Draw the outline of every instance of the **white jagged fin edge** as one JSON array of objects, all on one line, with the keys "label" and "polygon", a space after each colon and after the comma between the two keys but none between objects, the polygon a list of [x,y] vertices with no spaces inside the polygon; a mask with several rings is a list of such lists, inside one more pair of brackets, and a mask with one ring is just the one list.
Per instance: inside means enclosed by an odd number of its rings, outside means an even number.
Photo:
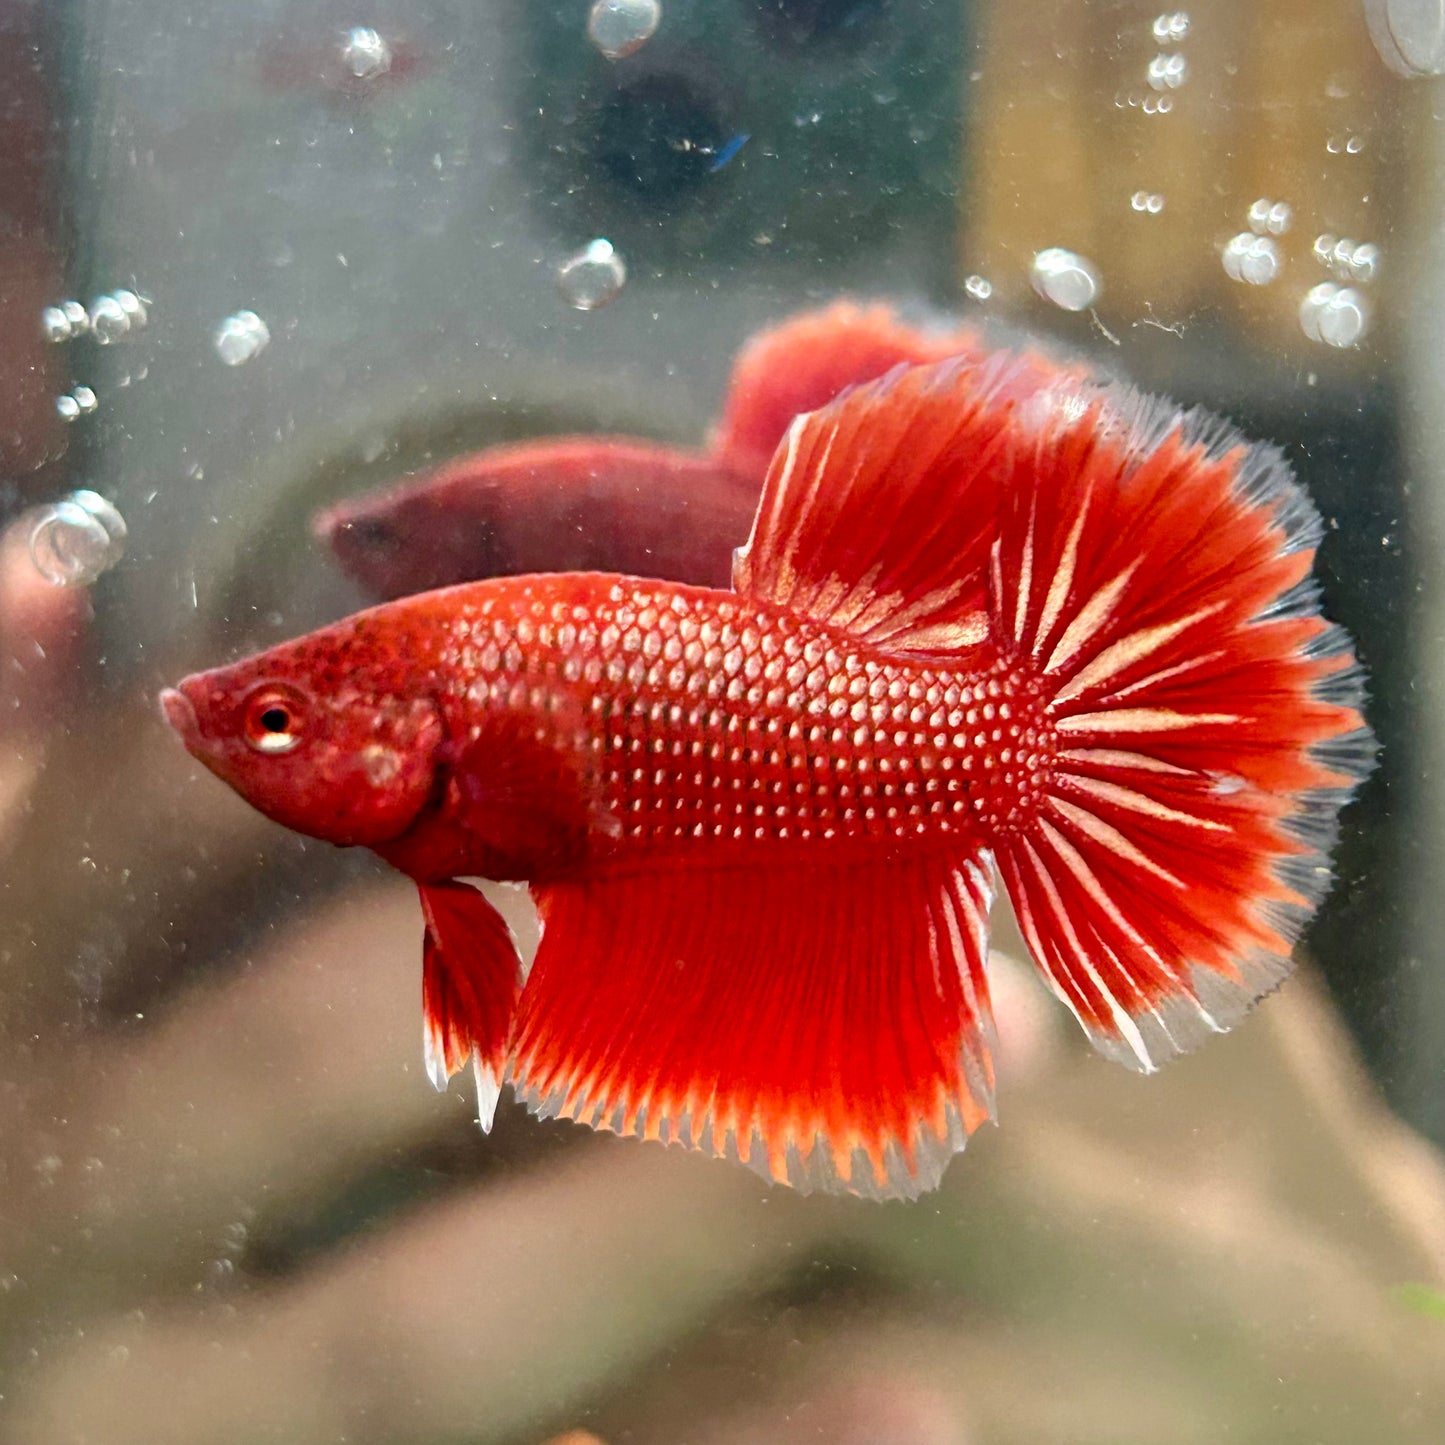
[{"label": "white jagged fin edge", "polygon": [[500,1096],[500,1083],[496,1070],[483,1064],[479,1057],[473,1052],[472,1061],[476,1090],[478,1124],[484,1134],[490,1134]]}]

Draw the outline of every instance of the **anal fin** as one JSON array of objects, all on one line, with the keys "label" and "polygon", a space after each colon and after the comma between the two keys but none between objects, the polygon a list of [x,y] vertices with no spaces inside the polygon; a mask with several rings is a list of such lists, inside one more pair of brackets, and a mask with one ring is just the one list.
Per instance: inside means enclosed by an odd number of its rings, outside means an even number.
[{"label": "anal fin", "polygon": [[418,885],[426,924],[423,949],[424,1042],[427,1072],[437,1090],[444,1090],[450,1077],[472,1060],[477,1084],[479,1122],[484,1132],[490,1131],[499,1095],[508,1040],[521,988],[521,966],[515,943],[503,917],[475,887],[452,881]]},{"label": "anal fin", "polygon": [[533,889],[543,919],[543,939],[523,993],[509,1068],[519,1095],[538,1112],[742,1160],[769,1178],[799,1187],[880,1197],[913,1197],[937,1184],[950,1157],[992,1110],[991,1023],[983,968],[991,887],[983,855],[964,862],[932,856],[880,863],[708,860],[644,872],[605,872]]}]

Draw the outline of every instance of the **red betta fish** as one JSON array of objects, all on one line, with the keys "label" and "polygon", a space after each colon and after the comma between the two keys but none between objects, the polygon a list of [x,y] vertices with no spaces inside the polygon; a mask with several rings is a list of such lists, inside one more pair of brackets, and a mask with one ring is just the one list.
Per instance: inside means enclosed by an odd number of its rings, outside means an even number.
[{"label": "red betta fish", "polygon": [[[537,1112],[728,1157],[799,1188],[907,1198],[930,1188],[994,1104],[985,944],[995,868],[1008,890],[1036,965],[1103,1052],[1145,1072],[1230,1025],[1289,971],[1291,946],[1324,892],[1338,811],[1371,762],[1359,674],[1346,635],[1320,617],[1310,573],[1320,522],[1279,455],[1202,414],[1076,378],[1030,394],[1016,359],[994,357],[899,370],[793,422],[773,461],[731,591],[593,573],[493,579],[385,604],[241,663],[189,677],[163,698],[166,715],[196,757],[270,817],[321,839],[369,846],[421,886],[427,1052],[437,1084],[473,1058],[485,1126],[504,1081]],[[544,927],[526,980],[503,920],[463,877],[527,880]]]},{"label": "red betta fish", "polygon": [[[748,341],[735,360],[723,415],[705,452],[615,436],[563,436],[500,446],[454,460],[400,489],[342,504],[319,516],[314,529],[329,544],[346,572],[375,597],[393,598],[487,576],[596,569],[723,587],[730,582],[733,551],[747,536],[770,458],[794,417],[824,405],[847,386],[875,379],[895,366],[985,354],[978,336],[969,330],[931,333],[903,324],[887,306],[843,302],[798,315]],[[1015,385],[1034,390],[1061,373],[1057,366],[1036,355],[1018,367]]]}]

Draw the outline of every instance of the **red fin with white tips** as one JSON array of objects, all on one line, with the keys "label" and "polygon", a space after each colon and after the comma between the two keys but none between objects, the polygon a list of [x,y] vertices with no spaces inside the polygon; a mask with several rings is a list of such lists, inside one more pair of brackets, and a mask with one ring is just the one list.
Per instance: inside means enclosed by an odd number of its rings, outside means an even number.
[{"label": "red fin with white tips", "polygon": [[767,1177],[799,1187],[880,1197],[912,1197],[936,1185],[949,1159],[992,1111],[991,1025],[983,970],[990,889],[984,857],[957,866],[936,856],[879,865],[779,864],[774,854],[749,866],[748,859],[698,860],[660,872],[608,874],[534,888],[543,924],[542,940],[522,997],[508,1074],[518,1094],[538,1113],[742,1160]]},{"label": "red fin with white tips", "polygon": [[445,1090],[449,1078],[472,1060],[477,1084],[478,1120],[484,1132],[490,1131],[499,1094],[507,1045],[521,988],[521,965],[514,939],[503,917],[475,887],[453,881],[418,885],[426,924],[423,951],[424,1044],[427,1072],[437,1090]]},{"label": "red fin with white tips", "polygon": [[1028,770],[1017,799],[980,816],[1037,964],[1101,1050],[1145,1070],[1231,1024],[1289,971],[1291,947],[1326,890],[1338,812],[1371,766],[1373,743],[1360,711],[1364,688],[1346,636],[1322,618],[1310,573],[1321,524],[1278,451],[1248,443],[1215,418],[1057,371],[1045,376],[1027,359],[997,357],[983,363],[961,360],[893,374],[795,422],[772,464],[749,544],[735,558],[736,586],[902,654],[950,656],[961,669],[1005,664],[1035,727],[1024,758],[987,759]]},{"label": "red fin with white tips", "polygon": [[713,435],[713,454],[744,476],[761,477],[792,420],[833,400],[844,388],[878,378],[899,364],[916,365],[962,355],[979,356],[985,351],[979,336],[970,330],[931,332],[903,323],[888,305],[845,301],[792,317],[758,334],[744,345],[735,359],[724,409]]},{"label": "red fin with white tips", "polygon": [[1035,420],[1028,482],[1006,496],[990,569],[989,619],[998,643],[1035,674],[1047,703],[1053,746],[1034,819],[997,843],[998,863],[1036,963],[1103,1052],[1144,1071],[1230,1025],[1289,972],[1291,947],[1326,890],[1338,812],[1371,765],[1373,743],[1360,711],[1364,688],[1346,636],[1320,616],[1310,573],[1321,525],[1278,451],[1246,442],[1217,420],[1119,389],[1091,389]]}]

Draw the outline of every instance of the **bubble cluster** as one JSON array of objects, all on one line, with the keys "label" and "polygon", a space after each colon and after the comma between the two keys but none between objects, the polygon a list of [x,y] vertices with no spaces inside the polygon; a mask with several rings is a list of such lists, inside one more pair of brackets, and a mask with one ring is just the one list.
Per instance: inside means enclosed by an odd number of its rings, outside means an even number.
[{"label": "bubble cluster", "polygon": [[1337,238],[1329,234],[1322,234],[1314,241],[1313,250],[1315,258],[1340,280],[1361,283],[1373,282],[1379,274],[1381,258],[1378,246],[1370,242],[1356,242],[1348,238]]},{"label": "bubble cluster", "polygon": [[213,334],[213,344],[219,358],[226,366],[235,367],[251,361],[265,349],[270,339],[270,332],[264,320],[252,310],[241,310],[227,317],[217,326]]},{"label": "bubble cluster", "polygon": [[603,308],[616,300],[625,285],[627,273],[624,259],[606,238],[597,238],[560,266],[557,276],[558,285],[565,302],[576,310],[591,311]]},{"label": "bubble cluster", "polygon": [[369,80],[384,74],[391,69],[394,53],[385,38],[372,27],[356,26],[348,31],[341,48],[342,63],[350,74],[358,80]]},{"label": "bubble cluster", "polygon": [[1170,113],[1174,106],[1174,97],[1169,94],[1144,94],[1133,91],[1120,91],[1115,97],[1115,106],[1119,109],[1136,109],[1147,115],[1161,115]]},{"label": "bubble cluster", "polygon": [[993,291],[992,283],[982,276],[977,274],[971,274],[965,278],[963,285],[965,293],[972,299],[981,302],[986,301],[991,298]]},{"label": "bubble cluster", "polygon": [[1230,239],[1223,248],[1222,255],[1223,268],[1231,280],[1251,285],[1266,285],[1276,279],[1281,267],[1281,258],[1274,240],[1268,236],[1258,236],[1250,232],[1241,232]]},{"label": "bubble cluster", "polygon": [[92,490],[78,490],[62,500],[36,510],[27,545],[33,565],[45,579],[58,586],[89,585],[117,563],[124,554],[127,530],[124,520],[112,504]]},{"label": "bubble cluster", "polygon": [[77,420],[80,416],[93,414],[98,409],[98,400],[95,393],[90,387],[83,385],[76,385],[71,392],[57,396],[55,404],[57,413],[63,421],[70,422]]},{"label": "bubble cluster", "polygon": [[1275,201],[1262,197],[1252,203],[1248,212],[1248,222],[1252,231],[1260,235],[1267,234],[1277,236],[1285,234],[1290,228],[1293,218],[1292,208],[1287,202]]},{"label": "bubble cluster", "polygon": [[1137,212],[1153,215],[1160,214],[1165,207],[1165,199],[1162,194],[1140,190],[1133,193],[1130,204],[1132,209]]},{"label": "bubble cluster", "polygon": [[661,20],[661,6],[658,0],[595,0],[588,15],[587,37],[600,53],[609,60],[617,60],[637,52],[655,33]]},{"label": "bubble cluster", "polygon": [[1302,330],[1311,340],[1336,348],[1348,348],[1357,344],[1368,330],[1370,316],[1368,303],[1361,292],[1326,281],[1310,289],[1301,303],[1299,317]]},{"label": "bubble cluster", "polygon": [[1055,247],[1042,250],[1033,257],[1030,274],[1031,284],[1040,296],[1065,310],[1082,311],[1094,305],[1101,291],[1101,284],[1097,271],[1087,259],[1069,250]]},{"label": "bubble cluster", "polygon": [[1162,44],[1176,44],[1182,41],[1188,36],[1191,26],[1190,17],[1187,12],[1162,13],[1155,18],[1152,29],[1155,40]]},{"label": "bubble cluster", "polygon": [[148,319],[146,303],[133,290],[122,288],[95,298],[88,309],[78,301],[66,300],[42,309],[40,321],[42,332],[51,343],[62,343],[90,333],[99,345],[109,345],[146,326]]},{"label": "bubble cluster", "polygon": [[[59,343],[71,340],[78,333],[77,326],[81,332],[88,328],[88,319],[84,307],[77,302],[66,302],[61,304],[43,308],[41,315],[41,328],[46,339],[52,343]],[[75,308],[76,316],[69,311],[71,307]]]},{"label": "bubble cluster", "polygon": [[1438,0],[1365,0],[1365,13],[1371,37],[1383,61],[1396,73],[1407,78],[1445,75],[1445,6]]},{"label": "bubble cluster", "polygon": [[1150,87],[1157,91],[1174,90],[1180,88],[1186,81],[1188,74],[1188,66],[1185,57],[1178,53],[1159,53],[1149,63],[1146,73],[1146,80]]},{"label": "bubble cluster", "polygon": [[1365,142],[1363,137],[1357,134],[1342,134],[1329,137],[1326,144],[1326,149],[1329,154],[1359,154],[1364,148]]}]

